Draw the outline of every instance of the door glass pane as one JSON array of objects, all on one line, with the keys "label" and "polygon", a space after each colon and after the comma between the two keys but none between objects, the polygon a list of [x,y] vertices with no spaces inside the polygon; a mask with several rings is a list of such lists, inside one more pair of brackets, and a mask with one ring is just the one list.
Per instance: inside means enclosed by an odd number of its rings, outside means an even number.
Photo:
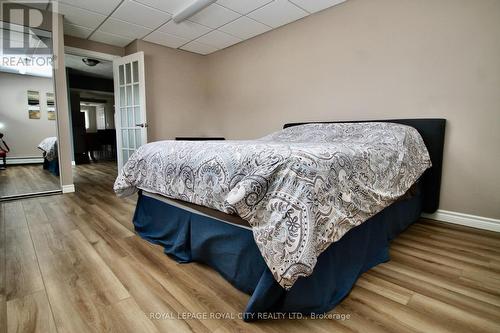
[{"label": "door glass pane", "polygon": [[135,138],[136,148],[138,148],[142,145],[141,130],[142,129],[136,129],[135,132]]},{"label": "door glass pane", "polygon": [[135,84],[133,87],[134,104],[135,105],[140,105],[139,88],[139,84]]},{"label": "door glass pane", "polygon": [[121,65],[119,67],[119,84],[122,85],[124,84],[124,67],[125,66]]},{"label": "door glass pane", "polygon": [[124,106],[125,102],[125,87],[121,87],[120,90],[120,102],[121,106]]},{"label": "door glass pane", "polygon": [[129,137],[129,147],[131,148],[135,148],[135,144],[134,143],[135,139],[134,134],[134,130],[130,130],[128,131]]},{"label": "door glass pane", "polygon": [[131,77],[131,67],[130,63],[127,63],[125,68],[126,78],[126,83],[129,84],[132,82]]},{"label": "door glass pane", "polygon": [[132,63],[133,71],[133,82],[135,83],[139,81],[138,64],[138,62],[136,61]]},{"label": "door glass pane", "polygon": [[135,118],[135,122],[134,126],[138,124],[141,124],[142,123],[141,118],[140,108],[138,107],[137,106],[134,110]]},{"label": "door glass pane", "polygon": [[127,115],[126,108],[121,108],[121,112],[120,116],[121,120],[121,126],[123,127],[127,127],[128,121]]},{"label": "door glass pane", "polygon": [[129,106],[133,105],[132,104],[132,88],[131,86],[127,86],[126,88],[127,94],[127,101],[126,105]]},{"label": "door glass pane", "polygon": [[128,119],[128,127],[134,127],[135,125],[134,123],[135,121],[133,113],[133,108],[129,107],[128,109],[127,107]]},{"label": "door glass pane", "polygon": [[124,148],[128,148],[128,135],[127,130],[122,130],[122,147]]},{"label": "door glass pane", "polygon": [[123,163],[126,163],[128,159],[129,156],[128,151],[127,149],[123,149],[122,151],[123,155]]}]

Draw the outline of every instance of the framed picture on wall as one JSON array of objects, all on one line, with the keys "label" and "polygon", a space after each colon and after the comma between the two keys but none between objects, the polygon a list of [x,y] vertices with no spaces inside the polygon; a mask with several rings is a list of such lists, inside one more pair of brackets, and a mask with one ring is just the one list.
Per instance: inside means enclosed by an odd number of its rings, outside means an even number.
[{"label": "framed picture on wall", "polygon": [[28,103],[29,119],[40,119],[40,95],[38,91],[27,90],[28,99]]},{"label": "framed picture on wall", "polygon": [[54,93],[48,93],[46,94],[47,102],[47,108],[48,120],[56,120],[55,105]]}]

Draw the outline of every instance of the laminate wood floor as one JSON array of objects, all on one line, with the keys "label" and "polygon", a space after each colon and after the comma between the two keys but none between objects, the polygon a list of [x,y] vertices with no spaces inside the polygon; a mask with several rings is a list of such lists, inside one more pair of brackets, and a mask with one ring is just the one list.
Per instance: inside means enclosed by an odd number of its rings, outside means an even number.
[{"label": "laminate wood floor", "polygon": [[47,170],[43,170],[42,164],[29,164],[25,165],[15,165],[9,166],[4,170],[0,170],[0,197],[13,195],[26,194],[46,191],[57,190],[61,189],[59,177],[55,176]]},{"label": "laminate wood floor", "polygon": [[150,244],[134,234],[131,221],[136,199],[118,199],[111,190],[116,173],[114,164],[101,163],[75,167],[76,193],[0,203],[0,332],[288,332],[500,332],[500,234],[493,233],[422,219],[395,240],[391,248],[392,260],[363,274],[350,294],[332,313],[350,315],[346,320],[321,319],[275,320],[246,323],[238,319],[177,318],[177,313],[184,317],[199,313],[240,313],[250,297],[236,290],[210,268],[194,263],[181,265],[165,256],[161,248]]}]

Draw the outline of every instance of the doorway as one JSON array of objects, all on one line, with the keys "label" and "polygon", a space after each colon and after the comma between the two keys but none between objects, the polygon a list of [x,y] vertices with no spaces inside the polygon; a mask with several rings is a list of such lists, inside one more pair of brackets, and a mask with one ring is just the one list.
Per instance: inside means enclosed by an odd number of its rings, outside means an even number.
[{"label": "doorway", "polygon": [[70,111],[73,158],[73,165],[104,162],[117,162],[117,156],[115,119],[113,71],[113,59],[119,57],[83,50],[73,49],[66,52],[65,56],[70,100]]}]

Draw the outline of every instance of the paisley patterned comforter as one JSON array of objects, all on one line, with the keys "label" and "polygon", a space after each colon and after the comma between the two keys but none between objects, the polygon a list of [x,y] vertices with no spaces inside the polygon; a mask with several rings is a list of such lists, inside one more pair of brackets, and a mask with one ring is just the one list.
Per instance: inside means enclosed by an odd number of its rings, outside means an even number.
[{"label": "paisley patterned comforter", "polygon": [[351,229],[365,221],[395,201],[407,191],[431,165],[429,155],[421,137],[414,128],[392,123],[344,123],[340,124],[310,124],[292,127],[253,141],[161,141],[144,145],[133,154],[118,175],[114,187],[116,193],[121,196],[132,195],[137,188],[237,215],[248,221],[252,227],[254,238],[263,257],[278,283],[288,290],[299,277],[311,274],[319,256],[329,245],[338,240]]},{"label": "paisley patterned comforter", "polygon": [[56,159],[58,155],[57,150],[57,138],[55,137],[48,137],[41,141],[38,147],[41,150],[45,153],[44,157],[49,161]]}]

